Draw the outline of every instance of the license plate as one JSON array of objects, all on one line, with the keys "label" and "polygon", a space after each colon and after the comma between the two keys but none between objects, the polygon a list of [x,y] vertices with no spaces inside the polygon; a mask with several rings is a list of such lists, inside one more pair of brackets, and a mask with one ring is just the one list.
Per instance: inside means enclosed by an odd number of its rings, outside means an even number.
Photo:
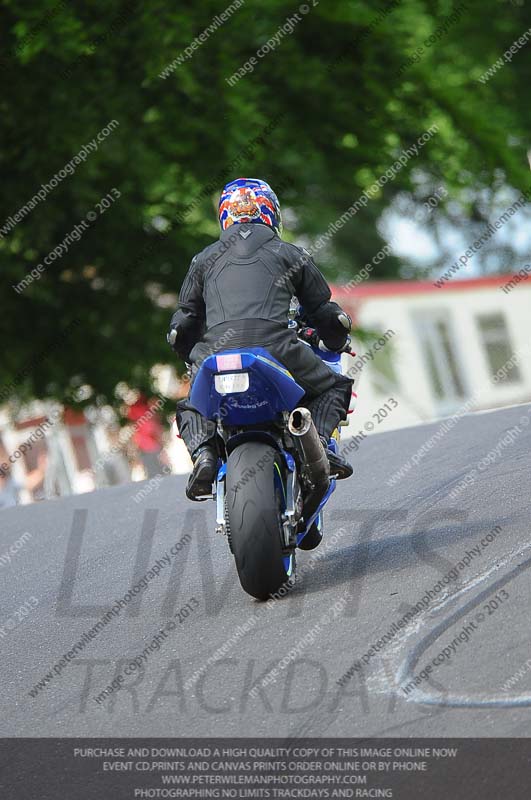
[{"label": "license plate", "polygon": [[249,388],[249,376],[248,372],[244,372],[240,373],[226,373],[213,376],[216,391],[220,394],[226,394],[244,392]]}]

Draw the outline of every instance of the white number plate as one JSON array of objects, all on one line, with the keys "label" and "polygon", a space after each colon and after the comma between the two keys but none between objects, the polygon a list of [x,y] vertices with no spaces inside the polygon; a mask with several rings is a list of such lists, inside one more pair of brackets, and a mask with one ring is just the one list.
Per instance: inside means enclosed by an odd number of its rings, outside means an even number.
[{"label": "white number plate", "polygon": [[227,373],[215,375],[214,378],[215,388],[218,393],[223,394],[245,392],[249,387],[249,376],[248,372],[243,372],[241,373]]}]

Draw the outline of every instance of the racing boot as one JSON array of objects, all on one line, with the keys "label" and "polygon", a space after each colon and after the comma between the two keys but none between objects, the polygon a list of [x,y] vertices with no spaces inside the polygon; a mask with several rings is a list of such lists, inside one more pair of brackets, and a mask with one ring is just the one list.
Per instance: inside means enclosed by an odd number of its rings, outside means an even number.
[{"label": "racing boot", "polygon": [[329,448],[327,439],[322,435],[320,438],[329,461],[330,469],[330,477],[334,477],[338,480],[349,478],[353,473],[353,469],[350,463],[339,454],[334,452]]},{"label": "racing boot", "polygon": [[202,446],[194,453],[193,458],[194,464],[192,473],[188,481],[186,492],[187,497],[193,501],[200,501],[206,499],[212,495],[212,490],[217,471],[218,458],[215,448],[211,445],[207,444]]}]

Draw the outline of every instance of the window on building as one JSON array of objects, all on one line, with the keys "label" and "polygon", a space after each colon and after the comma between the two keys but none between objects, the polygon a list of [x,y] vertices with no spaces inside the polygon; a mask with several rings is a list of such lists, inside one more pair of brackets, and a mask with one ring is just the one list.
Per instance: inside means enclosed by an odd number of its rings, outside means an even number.
[{"label": "window on building", "polygon": [[450,316],[445,310],[435,310],[428,312],[416,312],[414,316],[419,344],[422,351],[432,392],[435,399],[441,407],[448,407],[466,396],[466,389]]},{"label": "window on building", "polygon": [[491,377],[498,375],[499,382],[511,383],[520,382],[521,376],[517,364],[511,364],[511,360],[514,354],[505,317],[502,313],[496,312],[477,316],[477,322],[479,327],[480,335],[489,366]]}]

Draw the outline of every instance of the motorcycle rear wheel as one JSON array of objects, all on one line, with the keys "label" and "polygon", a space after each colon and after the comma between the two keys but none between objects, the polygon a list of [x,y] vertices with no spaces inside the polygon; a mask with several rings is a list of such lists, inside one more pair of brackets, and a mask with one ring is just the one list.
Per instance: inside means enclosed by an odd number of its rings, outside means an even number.
[{"label": "motorcycle rear wheel", "polygon": [[295,565],[295,552],[285,547],[283,539],[282,512],[285,504],[283,499],[284,467],[282,456],[272,447],[262,442],[244,442],[229,454],[226,475],[226,510],[232,550],[242,588],[250,595],[260,600],[266,600],[273,595],[282,594],[282,586],[287,592],[294,581]]}]

